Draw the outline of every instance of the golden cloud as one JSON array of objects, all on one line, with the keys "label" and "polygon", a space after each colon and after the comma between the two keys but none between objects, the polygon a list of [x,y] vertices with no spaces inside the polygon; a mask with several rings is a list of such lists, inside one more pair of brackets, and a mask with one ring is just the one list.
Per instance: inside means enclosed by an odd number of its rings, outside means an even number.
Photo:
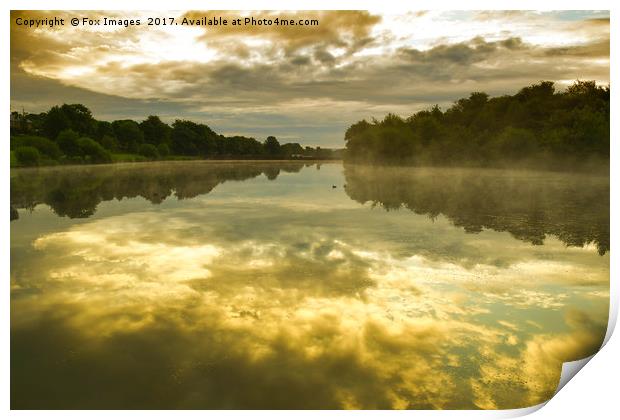
[{"label": "golden cloud", "polygon": [[[198,408],[509,408],[538,404],[553,395],[562,362],[593,353],[603,336],[601,315],[577,312],[563,299],[554,307],[545,306],[538,287],[559,287],[546,279],[544,265],[533,263],[539,276],[535,283],[513,281],[524,276],[524,265],[466,267],[416,255],[407,257],[371,240],[338,234],[336,238],[310,227],[290,232],[266,225],[263,239],[260,226],[239,238],[210,230],[190,208],[164,213],[145,211],[90,220],[60,231],[43,235],[33,240],[43,274],[31,278],[26,271],[12,277],[12,313],[30,314],[26,317],[12,317],[12,347],[16,355],[12,371],[21,377],[14,382],[14,407],[38,404],[49,408],[68,400],[71,407]],[[509,323],[484,321],[498,306],[504,311],[567,310],[564,322],[534,326],[516,318]],[[45,375],[62,374],[54,384],[55,394],[70,393],[71,399],[46,400],[47,385],[25,393],[30,368]],[[82,384],[93,373],[106,396],[94,401]],[[502,284],[505,291],[495,296],[465,286],[476,283],[485,289],[489,282]],[[313,213],[312,209],[285,207],[282,214]],[[518,306],[503,297],[528,295]],[[211,221],[223,216],[214,207],[208,214]],[[121,377],[126,378],[110,392],[109,386]],[[565,250],[564,245],[551,243],[549,249]],[[45,349],[47,357],[36,357],[37,349]],[[560,289],[571,294],[570,281]],[[163,395],[156,403],[148,396]],[[105,361],[105,370],[93,366]],[[33,336],[39,343],[33,351]],[[567,327],[566,334],[554,330]]]}]

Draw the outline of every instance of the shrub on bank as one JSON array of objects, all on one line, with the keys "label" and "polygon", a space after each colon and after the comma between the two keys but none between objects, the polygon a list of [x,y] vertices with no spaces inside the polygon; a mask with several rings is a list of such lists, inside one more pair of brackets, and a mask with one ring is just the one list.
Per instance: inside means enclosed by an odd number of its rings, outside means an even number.
[{"label": "shrub on bank", "polygon": [[167,144],[161,143],[157,148],[157,150],[160,156],[165,157],[170,155],[170,149]]},{"label": "shrub on bank", "polygon": [[39,152],[35,147],[29,146],[19,146],[14,150],[16,159],[18,164],[24,166],[38,166],[41,159],[41,156]]},{"label": "shrub on bank", "polygon": [[61,157],[62,153],[60,149],[56,143],[44,137],[36,136],[16,136],[11,138],[11,149],[13,150],[19,147],[31,147],[36,148],[40,155],[44,155],[52,159],[57,160]]},{"label": "shrub on bank", "polygon": [[138,153],[141,155],[146,156],[144,157],[155,159],[159,157],[158,149],[153,145],[151,144],[146,143],[139,146]]},{"label": "shrub on bank", "polygon": [[108,163],[112,161],[110,153],[94,140],[87,137],[82,137],[77,141],[81,154],[86,162],[95,163]]}]

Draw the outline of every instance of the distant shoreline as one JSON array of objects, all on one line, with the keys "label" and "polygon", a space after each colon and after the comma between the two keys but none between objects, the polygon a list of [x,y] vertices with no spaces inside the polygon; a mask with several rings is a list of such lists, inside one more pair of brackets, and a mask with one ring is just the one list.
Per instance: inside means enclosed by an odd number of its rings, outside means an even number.
[{"label": "distant shoreline", "polygon": [[550,164],[546,166],[538,166],[531,163],[500,162],[496,165],[463,164],[459,165],[424,164],[414,165],[409,164],[387,163],[352,162],[341,159],[270,159],[250,158],[246,159],[230,158],[196,158],[194,159],[165,159],[142,161],[121,161],[106,163],[63,163],[52,165],[26,166],[11,166],[10,171],[23,171],[74,168],[97,167],[144,166],[149,166],[153,164],[213,163],[222,164],[286,164],[295,163],[303,165],[339,163],[344,167],[370,167],[374,168],[419,170],[430,169],[442,169],[451,170],[456,169],[490,171],[526,171],[549,172],[566,172],[581,173],[591,175],[609,176],[610,162],[583,162],[579,165],[568,167],[564,164]]},{"label": "distant shoreline", "polygon": [[105,163],[62,163],[51,165],[27,166],[11,166],[9,170],[23,170],[42,169],[65,168],[94,167],[106,167],[126,165],[146,166],[151,164],[170,163],[202,163],[206,162],[213,163],[298,163],[303,164],[344,163],[343,159],[268,159],[250,158],[246,159],[230,158],[204,158],[206,159],[197,158],[195,159],[166,159],[139,161],[121,161]]}]

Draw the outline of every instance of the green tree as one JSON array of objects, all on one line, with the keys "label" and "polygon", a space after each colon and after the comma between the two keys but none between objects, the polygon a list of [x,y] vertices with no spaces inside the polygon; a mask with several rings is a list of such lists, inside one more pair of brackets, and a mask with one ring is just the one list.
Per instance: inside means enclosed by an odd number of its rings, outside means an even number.
[{"label": "green tree", "polygon": [[200,141],[200,135],[195,128],[194,123],[187,121],[176,120],[173,124],[173,128],[171,136],[172,140],[172,149],[175,154],[184,155],[197,155],[199,150],[197,145]]},{"label": "green tree", "polygon": [[279,155],[281,151],[281,147],[279,142],[276,137],[272,136],[268,136],[265,141],[264,144],[264,149],[267,155],[272,156],[277,156]]},{"label": "green tree", "polygon": [[58,106],[53,106],[47,113],[44,118],[43,125],[43,130],[45,135],[49,138],[56,138],[61,131],[71,128],[70,120],[63,110]]},{"label": "green tree", "polygon": [[303,147],[298,143],[286,143],[281,146],[281,153],[284,157],[288,157],[289,158],[293,155],[301,155],[305,152],[304,151]]},{"label": "green tree", "polygon": [[163,143],[168,144],[170,140],[171,131],[171,127],[161,121],[159,117],[151,115],[145,120],[140,123],[140,127],[144,135],[144,140],[145,142],[156,146]]},{"label": "green tree", "polygon": [[500,157],[503,159],[521,159],[532,155],[537,151],[538,147],[536,137],[533,132],[527,129],[520,128],[516,128],[509,126],[504,129],[499,135],[497,141],[497,150],[501,153]]},{"label": "green tree", "polygon": [[127,152],[133,153],[137,152],[139,145],[143,143],[144,139],[143,134],[138,124],[132,120],[117,120],[112,123],[115,135],[118,141],[120,149]]},{"label": "green tree", "polygon": [[105,135],[100,139],[99,143],[107,150],[112,151],[116,151],[118,148],[118,143],[115,137],[110,135]]},{"label": "green tree", "polygon": [[63,153],[68,156],[77,156],[81,154],[80,146],[78,142],[79,136],[76,132],[71,129],[65,129],[57,135],[56,141]]},{"label": "green tree", "polygon": [[[171,143],[172,149],[176,154],[187,155],[198,155],[204,157],[214,155],[218,152],[218,147],[217,142],[219,137],[211,128],[204,124],[199,124],[191,121],[183,120],[177,120],[172,124]],[[219,152],[226,153],[226,150],[220,150]],[[226,147],[227,143],[222,146]]]},{"label": "green tree", "polygon": [[114,129],[111,122],[106,121],[96,121],[96,130],[95,139],[100,142],[102,141],[105,136],[115,138],[115,134]]},{"label": "green tree", "polygon": [[85,106],[81,104],[62,104],[61,109],[64,114],[69,120],[70,128],[82,135],[93,135],[96,133],[97,123],[93,117],[91,111]]}]

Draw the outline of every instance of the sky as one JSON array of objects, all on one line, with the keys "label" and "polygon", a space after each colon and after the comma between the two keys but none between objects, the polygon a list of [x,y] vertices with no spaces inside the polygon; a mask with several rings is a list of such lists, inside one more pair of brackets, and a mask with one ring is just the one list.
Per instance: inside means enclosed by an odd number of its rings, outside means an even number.
[{"label": "sky", "polygon": [[[168,12],[27,11],[11,12],[11,110],[41,112],[61,103],[83,103],[98,120],[133,119],[139,121],[156,114],[169,123],[181,118],[206,123],[219,134],[252,136],[260,140],[273,134],[282,142],[296,142],[310,146],[343,147],[345,129],[360,119],[381,118],[389,112],[407,116],[438,103],[445,110],[452,102],[477,90],[493,95],[514,94],[522,87],[544,80],[554,81],[559,90],[579,79],[609,84],[610,23],[608,11],[413,11],[394,15],[372,11],[300,11],[296,12],[184,11]],[[251,16],[257,18],[318,19],[317,26],[231,26],[230,20]],[[71,17],[87,17],[95,19],[140,19],[141,26],[69,26]],[[65,26],[33,28],[15,24],[19,17],[28,19],[65,18]],[[229,20],[229,26],[180,25],[184,17],[189,19],[222,17]],[[179,25],[147,26],[149,17],[173,17]]]}]

